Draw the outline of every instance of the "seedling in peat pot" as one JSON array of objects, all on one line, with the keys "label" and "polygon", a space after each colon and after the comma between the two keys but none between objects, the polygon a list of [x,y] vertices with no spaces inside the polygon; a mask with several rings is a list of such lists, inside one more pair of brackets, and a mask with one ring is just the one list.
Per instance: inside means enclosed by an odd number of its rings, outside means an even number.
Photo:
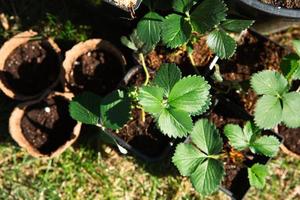
[{"label": "seedling in peat pot", "polygon": [[253,20],[244,20],[226,19],[228,9],[225,3],[221,0],[205,0],[201,1],[189,0],[173,0],[172,3],[173,12],[164,17],[155,12],[155,5],[156,1],[149,3],[150,11],[140,21],[137,26],[137,34],[141,40],[146,42],[145,43],[149,46],[155,47],[161,40],[163,44],[170,48],[176,48],[185,45],[189,46],[188,51],[190,56],[192,52],[191,44],[194,33],[201,35],[208,34],[207,43],[208,45],[216,55],[222,59],[231,57],[234,53],[237,45],[235,41],[228,33],[235,32],[233,33],[238,33],[249,27],[253,24]]},{"label": "seedling in peat pot", "polygon": [[[195,189],[202,195],[209,195],[218,190],[225,172],[224,171],[224,165],[222,160],[229,156],[236,155],[231,152],[226,152],[223,148],[223,142],[219,133],[214,124],[205,119],[202,119],[196,122],[190,136],[190,141],[178,144],[172,160],[178,169],[181,175],[189,177]],[[248,121],[243,129],[237,125],[231,124],[227,125],[224,129],[224,132],[228,139],[230,144],[244,156],[247,157],[246,153],[241,151],[249,148],[253,153],[257,153],[272,157],[276,155],[279,148],[280,142],[273,136],[261,136],[261,132],[251,123]],[[250,184],[258,188],[263,188],[265,184],[265,178],[267,175],[267,167],[258,163],[248,168],[248,176]],[[242,162],[237,164],[247,167]]]},{"label": "seedling in peat pot", "polygon": [[[290,91],[291,84],[283,75],[276,71],[264,70],[264,71],[254,74],[251,79],[251,85],[254,90],[257,94],[262,96],[258,100],[255,109],[254,118],[255,122],[260,128],[267,129],[272,129],[277,125],[282,122],[289,128],[295,128],[300,127],[300,93],[298,92]],[[297,77],[295,73],[294,75],[286,75],[292,78]]]},{"label": "seedling in peat pot", "polygon": [[180,69],[174,64],[163,64],[158,71],[154,79],[149,86],[144,86],[138,90],[138,97],[139,103],[145,111],[151,114],[157,121],[158,126],[162,132],[162,133],[174,138],[187,136],[188,133],[192,131],[193,124],[191,116],[203,114],[208,109],[211,103],[211,97],[209,93],[210,86],[202,76],[189,76],[182,78]]}]

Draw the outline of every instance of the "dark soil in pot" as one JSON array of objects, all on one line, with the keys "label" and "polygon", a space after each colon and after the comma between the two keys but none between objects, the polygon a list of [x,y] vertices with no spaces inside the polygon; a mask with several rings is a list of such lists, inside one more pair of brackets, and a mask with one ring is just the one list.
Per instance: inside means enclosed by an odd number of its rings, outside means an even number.
[{"label": "dark soil in pot", "polygon": [[300,8],[300,0],[260,0],[261,2],[273,5],[274,6],[279,7],[292,8],[290,9]]},{"label": "dark soil in pot", "polygon": [[60,96],[58,96],[45,100],[37,104],[32,105],[26,108],[25,113],[21,121],[21,128],[24,135],[28,142],[41,152],[45,154],[49,154],[64,144],[73,137],[72,133],[76,123],[69,115],[68,108],[68,102],[65,98]]},{"label": "dark soil in pot", "polygon": [[284,126],[280,126],[278,127],[279,135],[283,137],[284,141],[285,142],[283,142],[286,148],[296,154],[300,155],[300,136],[299,138],[300,132],[300,128],[296,128],[294,129],[288,128]]},{"label": "dark soil in pot", "polygon": [[151,116],[147,114],[144,122],[142,119],[142,113],[140,109],[132,109],[132,115],[133,119],[128,122],[117,134],[120,137],[127,142],[133,147],[137,149],[142,153],[148,156],[153,157],[160,155],[164,150],[166,148],[166,144],[169,142],[169,138],[163,135],[160,131],[156,126],[156,122],[154,120]]},{"label": "dark soil in pot", "polygon": [[57,54],[50,45],[46,39],[41,41],[31,41],[18,47],[10,54],[5,63],[3,74],[6,81],[13,91],[25,95],[34,95],[42,92],[50,86],[56,81],[59,75],[60,71],[60,66],[59,59]]},{"label": "dark soil in pot", "polygon": [[[147,56],[146,61],[148,67],[152,69],[157,69],[164,63],[174,63],[180,67],[182,72],[184,76],[192,74],[195,74],[195,71],[188,56],[186,49],[182,48],[174,49],[168,49],[164,47],[163,47],[158,46],[156,50],[152,52]],[[205,74],[207,70],[207,68],[212,60],[214,56],[212,51],[209,48],[206,43],[206,39],[205,37],[201,37],[197,42],[193,44],[193,58],[196,66],[200,73],[201,74]]]},{"label": "dark soil in pot", "polygon": [[73,65],[74,69],[72,78],[70,81],[72,89],[77,92],[82,91],[90,91],[100,95],[104,95],[115,89],[118,85],[123,76],[122,68],[120,64],[116,58],[108,52],[101,50],[95,50],[87,53],[79,57]]}]

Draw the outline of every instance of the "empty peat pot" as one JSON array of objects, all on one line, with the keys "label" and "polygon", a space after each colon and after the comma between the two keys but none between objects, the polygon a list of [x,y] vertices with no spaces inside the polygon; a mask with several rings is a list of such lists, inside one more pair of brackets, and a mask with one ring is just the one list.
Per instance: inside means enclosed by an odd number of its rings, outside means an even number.
[{"label": "empty peat pot", "polygon": [[68,105],[73,95],[69,93],[52,93],[47,97],[40,101],[39,100],[28,102],[16,107],[12,113],[9,120],[9,130],[12,137],[19,145],[28,151],[28,153],[35,157],[42,158],[51,158],[59,155],[75,142],[79,135],[81,127],[81,123],[78,123],[69,116]]},{"label": "empty peat pot", "polygon": [[71,50],[67,51],[65,59],[63,63],[63,67],[65,71],[65,90],[70,91],[76,94],[80,93],[84,91],[90,91],[95,93],[99,95],[105,95],[109,93],[113,90],[117,88],[119,84],[122,80],[125,72],[126,60],[122,53],[114,46],[110,42],[100,39],[91,39],[84,42],[81,42],[75,45]]},{"label": "empty peat pot", "polygon": [[11,98],[19,100],[29,100],[37,98],[48,92],[59,83],[62,77],[62,74],[60,49],[53,40],[49,38],[45,39],[37,37],[37,33],[32,31],[28,31],[18,34],[3,44],[0,50],[0,88],[5,94]]}]

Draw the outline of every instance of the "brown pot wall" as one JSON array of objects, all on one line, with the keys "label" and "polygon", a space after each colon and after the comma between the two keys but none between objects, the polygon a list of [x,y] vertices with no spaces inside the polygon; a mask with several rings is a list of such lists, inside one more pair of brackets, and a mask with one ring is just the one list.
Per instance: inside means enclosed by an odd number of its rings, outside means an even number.
[{"label": "brown pot wall", "polygon": [[[23,32],[16,35],[12,38],[3,44],[3,45],[0,50],[0,71],[4,71],[4,69],[5,63],[10,54],[18,47],[26,43],[32,39],[34,37],[38,35],[38,33],[34,32],[30,30],[30,31]],[[46,93],[50,93],[51,89],[55,87],[59,82],[62,82],[63,76],[62,72],[62,68],[61,67],[60,72],[60,73],[56,80],[44,91],[38,94],[29,96],[21,94],[15,93],[10,86],[6,82],[5,77],[4,77],[1,72],[0,79],[0,89],[9,97],[13,99],[25,101],[27,100],[31,100],[39,97]],[[61,51],[57,44],[50,38],[47,39],[47,40],[53,49],[57,54],[58,56],[59,62],[60,64],[62,60],[61,55]]]},{"label": "brown pot wall", "polygon": [[126,65],[126,60],[123,54],[113,45],[109,42],[101,39],[91,39],[84,42],[81,42],[77,44],[70,50],[66,52],[65,59],[63,62],[64,73],[65,83],[65,91],[70,91],[69,87],[68,87],[73,76],[73,65],[76,60],[81,56],[91,51],[99,49],[101,50],[102,49],[108,52],[109,52],[116,57],[123,68],[123,70]]},{"label": "brown pot wall", "polygon": [[[41,100],[36,100],[28,102],[27,102],[16,107],[12,113],[9,120],[9,131],[13,139],[17,142],[19,146],[25,149],[31,155],[37,158],[41,158],[48,159],[55,157],[61,154],[76,141],[79,136],[81,127],[82,124],[78,122],[73,129],[73,135],[70,140],[66,141],[64,145],[60,146],[58,149],[53,152],[49,154],[44,154],[42,153],[27,141],[22,132],[21,125],[21,121],[24,114],[27,106],[32,105],[39,102]],[[69,100],[71,100],[72,99],[74,95],[70,93],[62,93],[54,92],[56,93],[52,93],[47,97],[60,96],[64,97]]]}]

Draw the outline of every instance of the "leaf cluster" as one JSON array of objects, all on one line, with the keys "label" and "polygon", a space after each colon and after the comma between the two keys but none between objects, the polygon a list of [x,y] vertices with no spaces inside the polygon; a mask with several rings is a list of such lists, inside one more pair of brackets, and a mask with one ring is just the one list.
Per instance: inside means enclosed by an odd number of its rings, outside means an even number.
[{"label": "leaf cluster", "polygon": [[278,152],[280,143],[278,139],[274,136],[262,136],[261,134],[261,130],[252,123],[249,120],[242,129],[239,125],[233,124],[227,124],[224,128],[224,133],[225,135],[229,140],[230,145],[234,147],[235,149],[240,151],[245,150],[249,148],[253,154],[254,153],[261,154],[269,157],[273,157],[276,156],[277,152]]},{"label": "leaf cluster", "polygon": [[[219,187],[224,176],[224,165],[222,161],[223,153],[222,154],[223,142],[219,132],[215,125],[206,119],[201,119],[195,123],[193,130],[190,136],[192,141],[177,145],[175,153],[172,159],[172,161],[178,169],[181,175],[189,177],[195,189],[203,195],[208,195],[216,191]],[[274,156],[277,152],[280,144],[278,140],[272,136],[264,136],[260,137],[260,132],[252,123],[248,122],[242,130],[238,125],[227,125],[224,131],[230,142],[233,147],[239,150],[250,148],[253,153],[261,153],[268,156]],[[256,164],[249,168],[248,169],[248,175],[250,184],[258,188],[262,188],[265,184],[265,177],[268,175],[266,166],[260,164]]]},{"label": "leaf cluster", "polygon": [[272,129],[277,125],[282,122],[288,127],[292,128],[296,128],[300,126],[300,103],[300,92],[289,92],[290,86],[287,79],[283,75],[278,72],[267,70],[254,74],[251,79],[251,85],[254,90],[257,94],[262,96],[258,100],[255,110],[255,122],[260,128],[267,129]]},{"label": "leaf cluster", "polygon": [[149,86],[145,86],[140,88],[138,96],[139,104],[142,105],[145,111],[153,115],[157,122],[159,127],[163,133],[171,137],[184,137],[192,130],[193,124],[191,116],[202,114],[209,108],[211,97],[209,93],[210,86],[202,76],[190,76],[182,78],[180,69],[174,64],[163,64],[158,71],[154,79]]},{"label": "leaf cluster", "polygon": [[153,9],[141,19],[137,26],[137,34],[141,40],[145,42],[149,46],[155,47],[160,41],[169,48],[176,48],[180,46],[185,45],[191,41],[193,31],[201,35],[208,34],[207,43],[208,45],[216,55],[223,59],[231,57],[234,53],[237,45],[234,39],[228,35],[231,33],[238,33],[254,24],[252,20],[246,20],[226,19],[228,9],[223,0],[204,0],[200,2],[193,0],[173,0],[171,4],[172,6],[173,12],[165,17],[162,16],[153,10]]},{"label": "leaf cluster", "polygon": [[103,98],[97,95],[90,92],[85,92],[80,95],[76,96],[69,104],[69,111],[72,118],[85,124],[95,125],[99,125],[104,128],[108,128],[114,130],[121,128],[128,121],[130,117],[131,103],[130,99],[124,91],[116,90],[104,97]]}]

